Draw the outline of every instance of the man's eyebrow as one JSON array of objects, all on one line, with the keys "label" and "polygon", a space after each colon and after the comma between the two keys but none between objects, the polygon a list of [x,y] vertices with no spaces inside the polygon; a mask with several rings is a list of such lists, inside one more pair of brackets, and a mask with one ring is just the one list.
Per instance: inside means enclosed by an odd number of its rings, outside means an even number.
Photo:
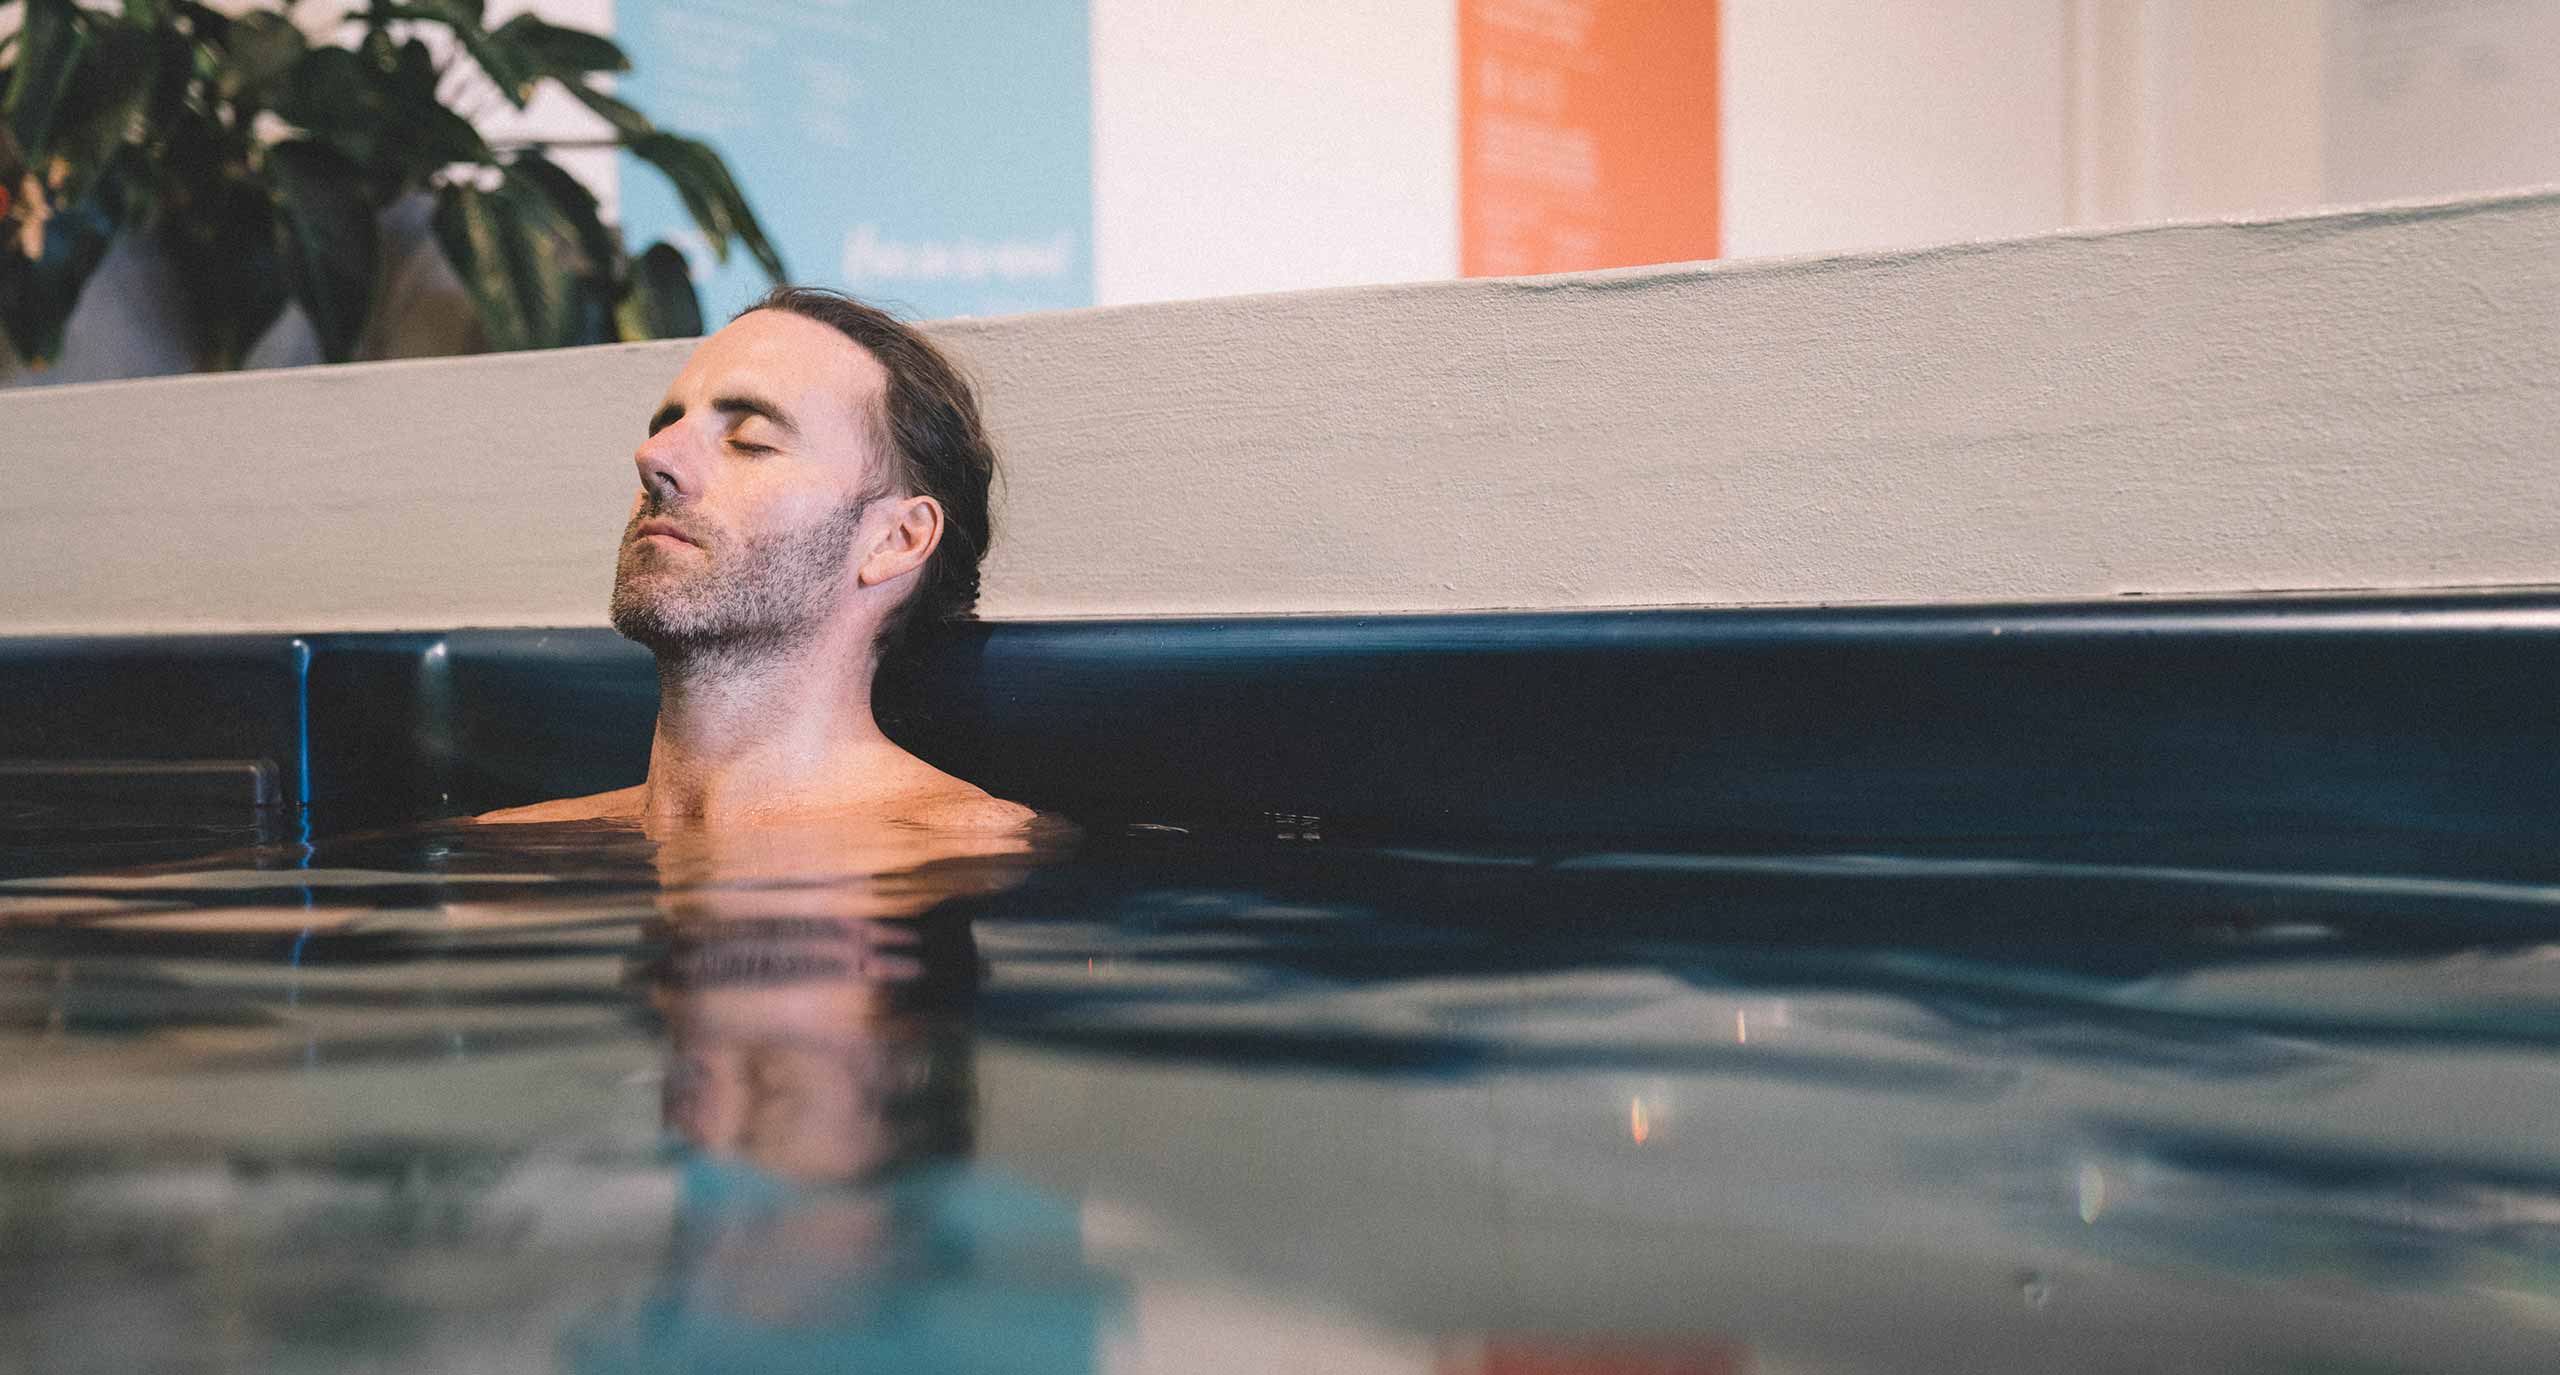
[{"label": "man's eyebrow", "polygon": [[714,398],[711,404],[714,410],[731,416],[750,415],[764,418],[788,436],[797,434],[797,427],[778,404],[752,394],[735,394]]},{"label": "man's eyebrow", "polygon": [[[789,436],[797,436],[797,426],[777,403],[750,394],[737,394],[713,398],[711,409],[733,417],[749,415],[765,419]],[[682,418],[686,410],[681,403],[669,402],[661,407],[651,418],[647,431],[652,435]]]}]

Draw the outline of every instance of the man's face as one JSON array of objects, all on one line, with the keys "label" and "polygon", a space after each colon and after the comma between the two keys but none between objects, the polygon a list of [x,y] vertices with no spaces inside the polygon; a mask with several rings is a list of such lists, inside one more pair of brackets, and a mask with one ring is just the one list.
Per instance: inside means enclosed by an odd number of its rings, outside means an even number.
[{"label": "man's face", "polygon": [[625,635],[660,652],[795,640],[834,617],[854,592],[865,513],[877,474],[872,424],[887,377],[869,353],[830,327],[787,312],[764,310],[746,315],[702,342],[668,390],[635,457],[642,485],[620,549],[611,606],[613,625]]}]

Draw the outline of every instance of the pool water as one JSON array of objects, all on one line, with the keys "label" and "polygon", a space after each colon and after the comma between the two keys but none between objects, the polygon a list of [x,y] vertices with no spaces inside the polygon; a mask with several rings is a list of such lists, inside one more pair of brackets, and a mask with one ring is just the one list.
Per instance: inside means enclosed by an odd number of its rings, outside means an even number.
[{"label": "pool water", "polygon": [[1766,1371],[2551,1370],[2560,1347],[2560,853],[2427,835],[2112,837],[1850,853],[1736,842],[1471,844],[1334,833],[1312,816],[1249,827],[1105,822],[1010,843],[878,827],[663,839],[596,826],[436,827],[84,873],[73,841],[51,836],[0,887],[0,1364],[7,1371]]}]

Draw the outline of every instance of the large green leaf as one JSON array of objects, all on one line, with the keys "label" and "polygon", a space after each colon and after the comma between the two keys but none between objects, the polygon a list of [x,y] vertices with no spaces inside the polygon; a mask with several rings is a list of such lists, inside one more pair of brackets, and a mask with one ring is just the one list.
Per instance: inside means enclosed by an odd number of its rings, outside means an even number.
[{"label": "large green leaf", "polygon": [[632,261],[628,282],[616,310],[616,323],[624,339],[680,338],[695,337],[705,333],[699,297],[682,254],[662,240]]},{"label": "large green leaf", "polygon": [[277,207],[264,187],[246,179],[217,178],[187,188],[186,201],[172,204],[161,222],[163,244],[169,253],[201,367],[214,370],[234,369],[280,315],[290,295],[278,246]]},{"label": "large green leaf", "polygon": [[455,163],[494,164],[497,158],[481,134],[467,119],[440,104],[410,106],[412,120],[405,126],[410,137],[404,142],[405,166],[419,182],[441,169]]},{"label": "large green leaf", "polygon": [[602,35],[548,23],[528,11],[512,17],[489,34],[490,43],[507,51],[512,62],[534,75],[566,79],[598,72],[618,73],[630,70],[630,60],[616,44]]},{"label": "large green leaf", "polygon": [[343,362],[351,357],[366,320],[379,261],[378,229],[372,205],[363,192],[363,173],[340,152],[319,143],[298,140],[277,144],[266,151],[266,169],[281,212],[277,222],[278,246],[288,290],[314,326],[326,361]]},{"label": "large green leaf", "polygon": [[374,4],[364,12],[367,20],[403,20],[437,24],[447,27],[506,99],[520,110],[528,103],[539,74],[525,66],[516,47],[496,43],[482,23],[478,5],[445,3],[440,0],[410,0],[406,3]]},{"label": "large green leaf", "polygon": [[308,46],[300,30],[280,13],[254,10],[235,18],[214,83],[215,92],[224,100],[269,104],[269,93],[303,57]]},{"label": "large green leaf", "polygon": [[430,178],[452,163],[494,163],[494,156],[478,132],[436,98],[433,62],[423,43],[413,40],[388,50],[392,66],[387,73],[351,50],[333,47],[314,48],[294,69],[287,87],[279,93],[277,112],[313,138],[337,148],[361,168],[366,189],[378,204],[387,204],[409,191],[424,189]]},{"label": "large green leaf", "polygon": [[504,180],[491,190],[455,182],[440,189],[434,223],[440,244],[474,302],[492,348],[503,351],[555,346],[577,340],[587,299],[574,261],[575,243],[539,196]]},{"label": "large green leaf", "polygon": [[372,165],[378,160],[393,123],[388,86],[357,52],[326,45],[312,50],[292,68],[286,87],[277,94],[276,113],[308,133],[328,139],[361,164]]},{"label": "large green leaf", "polygon": [[402,171],[412,187],[445,166],[459,162],[494,163],[494,155],[478,130],[465,117],[443,104],[437,93],[441,75],[425,42],[412,37],[399,49],[391,104]]},{"label": "large green leaf", "polygon": [[570,93],[612,126],[619,135],[627,139],[656,132],[654,124],[637,109],[604,92],[594,89],[582,80],[567,80],[562,83]]},{"label": "large green leaf", "polygon": [[171,8],[174,15],[185,23],[189,34],[195,41],[219,46],[226,41],[231,24],[230,16],[196,0],[175,0]]},{"label": "large green leaf", "polygon": [[97,204],[84,203],[56,209],[45,222],[41,255],[31,261],[11,246],[0,246],[0,329],[21,361],[36,367],[48,366],[59,354],[66,324],[84,287],[111,246],[115,219]]},{"label": "large green leaf", "polygon": [[121,147],[147,133],[147,111],[163,70],[162,59],[167,50],[154,34],[130,25],[101,26],[86,52],[73,85],[58,110],[51,133],[53,156],[60,160],[56,199],[73,202],[86,199],[91,188],[107,173]]},{"label": "large green leaf", "polygon": [[575,238],[584,259],[578,270],[584,275],[612,275],[623,255],[618,235],[601,222],[599,202],[583,183],[541,154],[530,150],[517,154],[507,165],[506,176],[521,180],[544,199]]},{"label": "large green leaf", "polygon": [[15,141],[30,163],[41,165],[49,159],[51,129],[91,37],[72,0],[27,0],[20,35],[20,48],[5,95],[0,95],[0,117],[5,117]]},{"label": "large green leaf", "polygon": [[213,118],[212,113],[202,108],[202,102],[191,100],[196,72],[196,43],[173,25],[164,25],[150,30],[155,49],[151,78],[142,120],[148,143],[165,146],[164,132],[182,120]]},{"label": "large green leaf", "polygon": [[787,278],[786,268],[718,154],[704,143],[660,130],[628,140],[628,149],[667,176],[689,213],[724,261],[730,240],[740,241],[774,282]]},{"label": "large green leaf", "polygon": [[364,0],[363,10],[357,17],[376,27],[389,22],[401,21],[434,23],[457,29],[469,28],[485,36],[484,7],[480,0],[395,0],[391,3],[380,3],[376,0]]},{"label": "large green leaf", "polygon": [[455,33],[467,50],[504,97],[520,111],[529,104],[536,85],[535,75],[517,64],[514,55],[490,43],[486,36],[476,29],[456,27]]}]

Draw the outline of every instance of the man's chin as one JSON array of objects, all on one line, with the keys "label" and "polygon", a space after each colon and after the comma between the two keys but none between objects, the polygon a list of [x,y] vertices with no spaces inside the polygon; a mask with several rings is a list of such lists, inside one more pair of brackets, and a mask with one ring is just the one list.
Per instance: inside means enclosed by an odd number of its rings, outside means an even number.
[{"label": "man's chin", "polygon": [[611,625],[621,635],[655,652],[661,652],[682,646],[683,638],[676,628],[645,612],[627,611],[618,606],[611,613]]},{"label": "man's chin", "polygon": [[661,659],[690,659],[714,652],[737,652],[778,639],[772,630],[740,622],[731,608],[703,605],[663,588],[653,595],[643,587],[618,586],[609,610],[610,623],[618,633],[652,651]]},{"label": "man's chin", "polygon": [[683,648],[703,638],[706,627],[696,623],[703,618],[689,614],[672,588],[664,586],[665,579],[625,572],[616,582],[609,608],[609,620],[616,632],[654,651]]}]

